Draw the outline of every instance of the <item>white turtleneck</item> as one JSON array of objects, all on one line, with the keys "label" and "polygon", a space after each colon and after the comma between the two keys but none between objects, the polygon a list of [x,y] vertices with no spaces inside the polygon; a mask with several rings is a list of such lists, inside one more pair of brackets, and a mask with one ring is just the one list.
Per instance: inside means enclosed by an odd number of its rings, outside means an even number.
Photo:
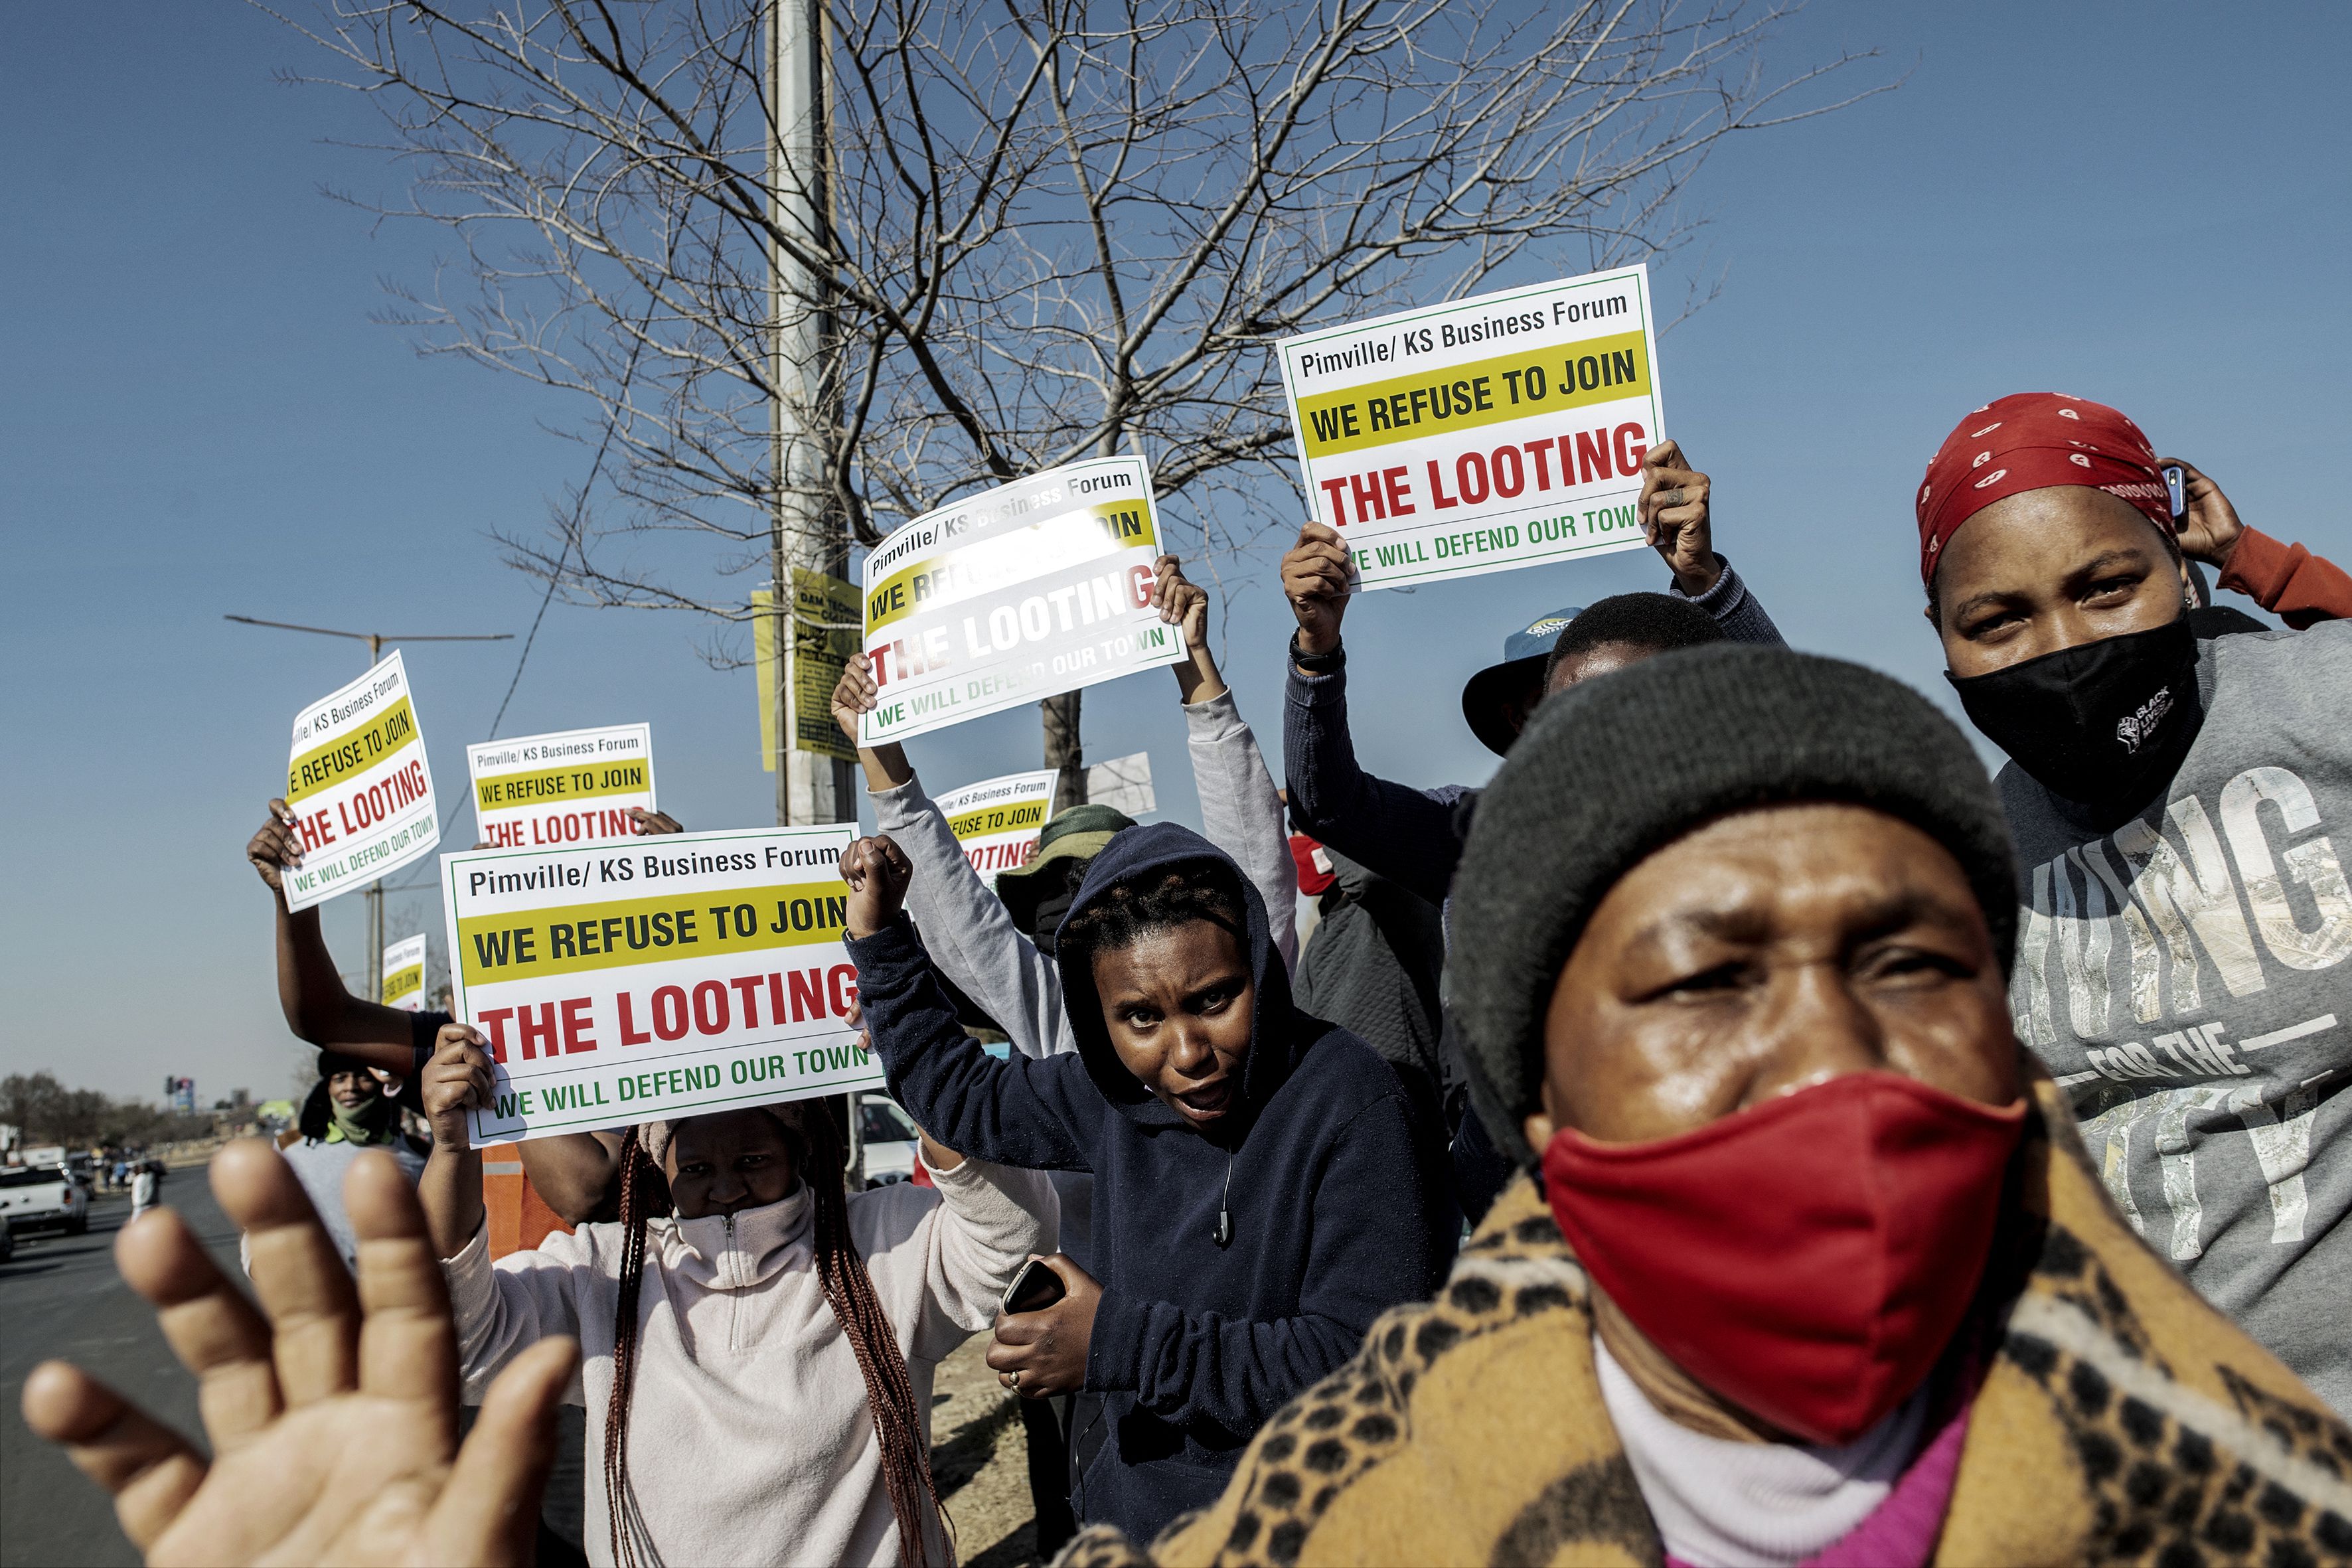
[{"label": "white turtleneck", "polygon": [[1928,1402],[1924,1388],[1853,1444],[1839,1447],[1745,1442],[1711,1436],[1676,1424],[1654,1407],[1596,1336],[1593,1343],[1602,1399],[1669,1556],[1699,1568],[1789,1568],[1820,1552],[1851,1532],[1882,1503],[1920,1445]]},{"label": "white turtleneck", "polygon": [[[630,1486],[659,1560],[673,1564],[807,1563],[896,1565],[898,1542],[862,1374],[813,1268],[811,1205],[805,1186],[782,1202],[726,1215],[649,1223],[628,1438]],[[992,1323],[1001,1294],[1030,1253],[1055,1250],[1055,1200],[1043,1175],[970,1160],[935,1176],[936,1190],[901,1184],[851,1197],[848,1226],[900,1345],[928,1438],[933,1367],[961,1342]],[[457,1320],[467,1400],[474,1403],[513,1354],[551,1333],[578,1336],[584,1362],[567,1399],[586,1405],[588,1469],[584,1544],[591,1563],[611,1563],[609,1513],[602,1470],[623,1237],[617,1225],[589,1225],[491,1264],[481,1233],[444,1266]],[[945,1561],[945,1540],[931,1541],[925,1556]]]}]

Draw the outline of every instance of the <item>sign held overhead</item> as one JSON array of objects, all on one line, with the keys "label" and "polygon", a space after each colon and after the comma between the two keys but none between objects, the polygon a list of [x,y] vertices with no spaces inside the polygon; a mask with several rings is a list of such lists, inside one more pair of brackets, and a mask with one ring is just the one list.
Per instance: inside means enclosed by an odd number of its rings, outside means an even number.
[{"label": "sign held overhead", "polygon": [[425,984],[427,955],[427,937],[420,932],[386,946],[383,951],[381,991],[383,1004],[396,1009],[413,1012],[424,1011],[425,1004]]},{"label": "sign held overhead", "polygon": [[1046,821],[1052,816],[1058,771],[1045,770],[997,777],[947,791],[936,797],[934,804],[973,868],[984,876],[1026,864]]},{"label": "sign held overhead", "polygon": [[590,848],[472,850],[441,857],[455,1015],[488,1037],[497,1087],[491,1106],[467,1114],[478,1144],[881,1086],[883,1076],[846,1019],[857,982],[844,945],[847,893],[837,861],[857,829],[845,824],[666,836]]},{"label": "sign held overhead", "polygon": [[536,847],[610,842],[640,835],[629,808],[656,809],[649,725],[641,723],[571,731],[468,745],[467,758],[481,838],[497,847]]},{"label": "sign held overhead", "polygon": [[877,689],[877,707],[861,720],[862,743],[899,741],[977,717],[1178,660],[1186,656],[1178,628],[1163,624],[1151,605],[1154,563],[1160,552],[1150,465],[1140,455],[1082,460],[1005,484],[918,517],[885,539],[864,561],[865,641]]},{"label": "sign held overhead", "polygon": [[281,883],[289,909],[298,911],[368,885],[429,853],[438,842],[438,820],[430,771],[400,651],[395,649],[358,679],[302,710],[294,724],[285,794],[303,854],[302,863],[281,871]]},{"label": "sign held overhead", "polygon": [[1645,267],[1634,266],[1404,312],[1295,337],[1277,346],[1311,514],[1346,538],[1360,589],[1480,574],[1643,545],[1637,512],[1643,456],[1662,438],[1663,413]]}]

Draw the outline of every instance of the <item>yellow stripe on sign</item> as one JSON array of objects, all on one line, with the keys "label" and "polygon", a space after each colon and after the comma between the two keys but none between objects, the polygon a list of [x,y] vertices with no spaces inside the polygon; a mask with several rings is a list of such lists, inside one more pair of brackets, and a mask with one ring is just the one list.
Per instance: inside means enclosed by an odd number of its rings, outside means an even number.
[{"label": "yellow stripe on sign", "polygon": [[868,591],[864,601],[866,635],[918,612],[1129,549],[1157,545],[1151,507],[1139,492],[1129,499],[1107,501],[961,548],[953,547],[916,560]]},{"label": "yellow stripe on sign", "polygon": [[1650,394],[1651,377],[1643,333],[1635,331],[1540,350],[1526,351],[1301,399],[1298,407],[1308,458],[1338,454]]},{"label": "yellow stripe on sign", "polygon": [[477,781],[478,808],[485,810],[503,810],[542,802],[570,801],[644,792],[647,789],[647,764],[643,760],[561,767],[497,775]]},{"label": "yellow stripe on sign", "polygon": [[1045,818],[1045,801],[1032,800],[1007,805],[982,807],[948,819],[947,825],[952,836],[959,840],[980,834],[1003,832],[1041,826]]},{"label": "yellow stripe on sign", "polygon": [[285,799],[290,805],[378,763],[417,735],[408,699],[404,696],[369,723],[294,759],[289,764]]},{"label": "yellow stripe on sign", "polygon": [[383,977],[382,1001],[388,1005],[421,989],[424,976],[423,965],[413,965],[391,972]]},{"label": "yellow stripe on sign", "polygon": [[709,956],[717,956],[841,941],[845,933],[846,886],[835,879],[830,881],[604,900],[559,908],[471,917],[459,921],[457,959],[464,983],[473,985]]}]

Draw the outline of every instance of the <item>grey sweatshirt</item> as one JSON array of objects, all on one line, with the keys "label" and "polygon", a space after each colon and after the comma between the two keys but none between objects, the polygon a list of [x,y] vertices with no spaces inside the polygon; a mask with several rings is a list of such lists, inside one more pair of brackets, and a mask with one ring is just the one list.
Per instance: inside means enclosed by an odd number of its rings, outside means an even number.
[{"label": "grey sweatshirt", "polygon": [[[916,777],[893,789],[871,792],[878,830],[898,842],[914,869],[906,907],[937,969],[1003,1027],[1014,1050],[1040,1058],[1076,1050],[1056,969],[1020,931],[1003,904],[971,865],[937,807]],[[1219,697],[1183,707],[1205,838],[1234,858],[1265,903],[1276,945],[1287,967],[1297,968],[1296,867],[1289,852],[1282,802],[1251,729],[1240,717],[1230,689]],[[1091,1178],[1080,1173],[1055,1173],[1063,1248],[1083,1263],[1090,1225]]]},{"label": "grey sweatshirt", "polygon": [[2137,818],[2103,835],[2011,763],[1998,778],[2017,844],[2023,909],[2011,994],[2019,1031],[2072,1096],[2091,1158],[2126,1218],[2209,1300],[2236,1318],[2341,1414],[2352,1416],[2352,1339],[2341,1328],[2352,1265],[2352,894],[2333,831],[2352,824],[2352,731],[2345,721],[2352,683],[2352,621],[2302,631],[2232,636],[2200,642],[2198,673],[2207,717],[2177,776]]}]

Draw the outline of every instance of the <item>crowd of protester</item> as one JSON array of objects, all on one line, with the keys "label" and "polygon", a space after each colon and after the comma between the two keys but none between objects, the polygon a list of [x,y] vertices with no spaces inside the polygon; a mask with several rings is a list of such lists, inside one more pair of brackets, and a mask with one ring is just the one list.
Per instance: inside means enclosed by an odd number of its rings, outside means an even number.
[{"label": "crowd of protester", "polygon": [[[1049,821],[1028,864],[984,882],[898,746],[859,749],[877,829],[842,857],[861,1027],[920,1139],[920,1183],[849,1191],[842,1104],[816,1099],[501,1146],[531,1207],[496,1220],[465,1117],[492,1089],[484,1037],[445,1013],[402,1014],[349,995],[310,911],[278,910],[278,975],[289,1025],[320,1049],[321,1082],[280,1151],[243,1143],[215,1163],[214,1190],[243,1231],[257,1310],[167,1207],[124,1231],[119,1260],[203,1385],[213,1460],[69,1365],[47,1363],[26,1384],[26,1417],[116,1495],[125,1531],[152,1559],[932,1563],[958,1555],[929,1462],[933,1369],[971,1335],[1023,1411],[1040,1550],[1072,1564],[1568,1562],[1758,1565],[2352,1561],[2350,1094],[2352,888],[2328,825],[2352,807],[2352,575],[2251,528],[2191,464],[2177,505],[2154,447],[2119,411],[2057,394],[2018,394],[1961,417],[1914,496],[1926,616],[1967,720],[2011,760],[1990,778],[1964,732],[1912,689],[1859,666],[1795,652],[1714,542],[1711,480],[1671,441],[1646,454],[1639,515],[1667,583],[1538,618],[1464,688],[1462,720],[1503,762],[1487,786],[1423,789],[1370,776],[1356,762],[1346,689],[1347,542],[1309,523],[1280,566],[1292,611],[1279,790],[1208,648],[1206,593],[1162,559],[1153,603],[1185,642],[1176,670],[1202,831],[1076,805]],[[298,854],[277,802],[247,853],[270,889]],[[853,743],[877,687],[857,657],[833,701]],[[2206,568],[2289,629],[2214,603]]]}]

